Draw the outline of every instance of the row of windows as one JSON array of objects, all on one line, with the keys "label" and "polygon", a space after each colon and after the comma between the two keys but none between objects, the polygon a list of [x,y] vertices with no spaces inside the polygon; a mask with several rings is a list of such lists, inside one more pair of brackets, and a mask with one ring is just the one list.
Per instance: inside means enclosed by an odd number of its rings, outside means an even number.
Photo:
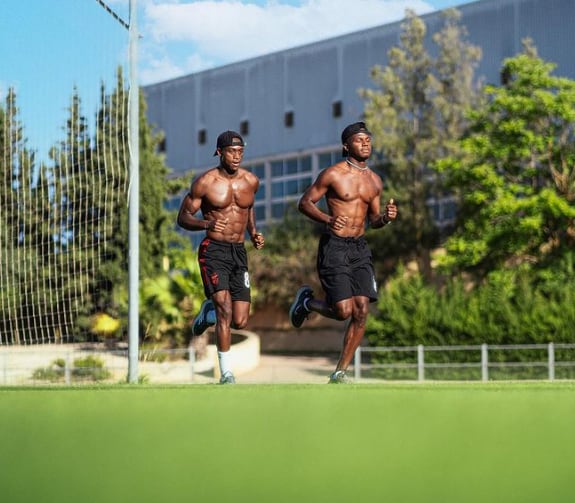
[{"label": "row of windows", "polygon": [[[284,115],[284,125],[286,128],[290,128],[294,127],[295,119],[294,111],[287,111]],[[332,115],[334,118],[338,118],[342,116],[342,101],[336,101],[332,103]],[[248,120],[242,120],[239,125],[239,133],[243,136],[249,135],[250,125]],[[198,144],[205,145],[208,140],[207,130],[203,128],[198,131],[197,136]],[[158,146],[158,151],[161,153],[165,153],[167,149],[166,139],[164,135]]]},{"label": "row of windows", "polygon": [[[287,128],[293,128],[295,124],[295,112],[292,110],[284,112],[284,126]],[[338,100],[332,103],[332,115],[334,118],[338,118],[342,116],[343,110],[342,102]],[[248,120],[242,120],[239,125],[239,133],[243,136],[249,135],[250,129],[250,124]],[[202,145],[206,144],[208,140],[207,135],[207,129],[200,129],[198,132],[198,144]]]},{"label": "row of windows", "polygon": [[256,219],[259,226],[272,221],[282,220],[289,211],[293,211],[301,194],[312,184],[314,176],[322,170],[334,164],[340,159],[338,151],[287,158],[245,166],[260,179],[260,188],[256,194],[254,207]]},{"label": "row of windows", "polygon": [[[283,220],[289,209],[293,209],[296,205],[296,201],[284,202],[273,202],[270,207],[271,211],[270,218],[275,221],[279,221]],[[265,224],[268,220],[266,213],[266,205],[257,205],[254,207],[256,220],[259,228],[265,228]]]}]

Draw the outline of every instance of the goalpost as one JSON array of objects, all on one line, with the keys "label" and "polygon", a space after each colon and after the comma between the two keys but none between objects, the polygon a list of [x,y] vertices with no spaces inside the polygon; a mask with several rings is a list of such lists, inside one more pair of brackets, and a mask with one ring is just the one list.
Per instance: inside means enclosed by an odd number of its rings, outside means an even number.
[{"label": "goalpost", "polygon": [[129,128],[130,150],[130,166],[131,180],[129,194],[129,319],[128,323],[129,353],[128,382],[136,383],[138,379],[139,327],[139,182],[139,90],[137,74],[138,50],[137,0],[130,0],[130,49],[129,53],[130,67],[130,115]]},{"label": "goalpost", "polygon": [[[29,41],[38,40],[35,47],[21,47],[22,40],[7,41],[2,39],[4,52],[20,56],[5,71],[0,84],[0,220],[0,345],[53,344],[102,340],[112,332],[117,336],[128,331],[130,365],[129,382],[137,381],[138,331],[138,233],[139,191],[137,49],[136,0],[130,0],[128,12],[115,12],[102,0],[89,2],[39,3],[28,17],[17,19],[21,33],[34,34],[52,24],[52,32],[45,38],[30,36]],[[13,10],[5,2],[0,8],[2,16],[9,16]]]}]

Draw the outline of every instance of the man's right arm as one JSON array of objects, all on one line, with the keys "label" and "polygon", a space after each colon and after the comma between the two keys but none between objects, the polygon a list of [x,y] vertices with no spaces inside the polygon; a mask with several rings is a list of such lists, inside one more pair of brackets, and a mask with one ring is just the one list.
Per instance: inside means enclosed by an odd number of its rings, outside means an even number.
[{"label": "man's right arm", "polygon": [[201,207],[202,200],[197,193],[197,185],[193,184],[189,193],[184,198],[181,204],[177,218],[177,224],[181,227],[189,231],[206,230],[212,229],[216,221],[210,221],[198,218],[194,215],[199,211]]},{"label": "man's right arm", "polygon": [[321,173],[313,184],[304,192],[299,201],[298,206],[298,210],[309,218],[317,222],[325,224],[335,231],[341,231],[347,224],[348,218],[342,215],[336,216],[323,212],[316,204],[328,191],[331,185],[331,178],[334,174],[330,167]]},{"label": "man's right arm", "polygon": [[317,202],[326,194],[328,187],[325,172],[321,172],[315,182],[302,194],[298,203],[298,210],[309,218],[320,223],[329,224],[331,220],[331,216],[318,209]]}]

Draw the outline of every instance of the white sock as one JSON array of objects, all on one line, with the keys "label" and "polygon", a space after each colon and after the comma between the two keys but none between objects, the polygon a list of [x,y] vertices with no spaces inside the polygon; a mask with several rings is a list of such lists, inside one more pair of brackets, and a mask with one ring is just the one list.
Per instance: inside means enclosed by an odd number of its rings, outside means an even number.
[{"label": "white sock", "polygon": [[229,361],[230,351],[223,352],[221,351],[217,351],[220,369],[221,376],[222,375],[223,376],[229,373],[231,374],[230,362]]}]

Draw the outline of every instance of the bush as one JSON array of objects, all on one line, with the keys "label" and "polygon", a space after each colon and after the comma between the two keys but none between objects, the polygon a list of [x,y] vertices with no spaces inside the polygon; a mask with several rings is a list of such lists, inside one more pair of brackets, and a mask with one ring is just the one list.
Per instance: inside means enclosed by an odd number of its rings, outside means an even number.
[{"label": "bush", "polygon": [[366,334],[372,346],[452,345],[457,344],[535,344],[573,342],[575,319],[575,300],[572,286],[575,279],[572,255],[567,255],[549,267],[539,270],[527,265],[517,269],[501,270],[491,273],[483,283],[475,286],[460,276],[449,279],[443,287],[426,284],[420,275],[408,275],[402,269],[390,280],[385,290],[381,291],[374,315],[368,318]]},{"label": "bush", "polygon": [[[111,372],[105,368],[104,363],[100,358],[90,355],[85,357],[75,359],[70,370],[71,376],[81,380],[96,381],[101,381],[111,377]],[[35,369],[31,377],[35,380],[54,382],[61,382],[65,380],[66,374],[66,362],[62,357],[53,361],[49,367]]]},{"label": "bush", "polygon": [[99,381],[107,379],[111,376],[111,372],[105,368],[104,363],[100,358],[89,355],[83,358],[79,358],[74,360],[72,371],[72,375],[80,378],[84,380]]},{"label": "bush", "polygon": [[49,367],[41,368],[37,369],[33,372],[32,377],[35,380],[54,382],[56,382],[64,380],[65,374],[65,363],[64,359],[55,359]]}]

